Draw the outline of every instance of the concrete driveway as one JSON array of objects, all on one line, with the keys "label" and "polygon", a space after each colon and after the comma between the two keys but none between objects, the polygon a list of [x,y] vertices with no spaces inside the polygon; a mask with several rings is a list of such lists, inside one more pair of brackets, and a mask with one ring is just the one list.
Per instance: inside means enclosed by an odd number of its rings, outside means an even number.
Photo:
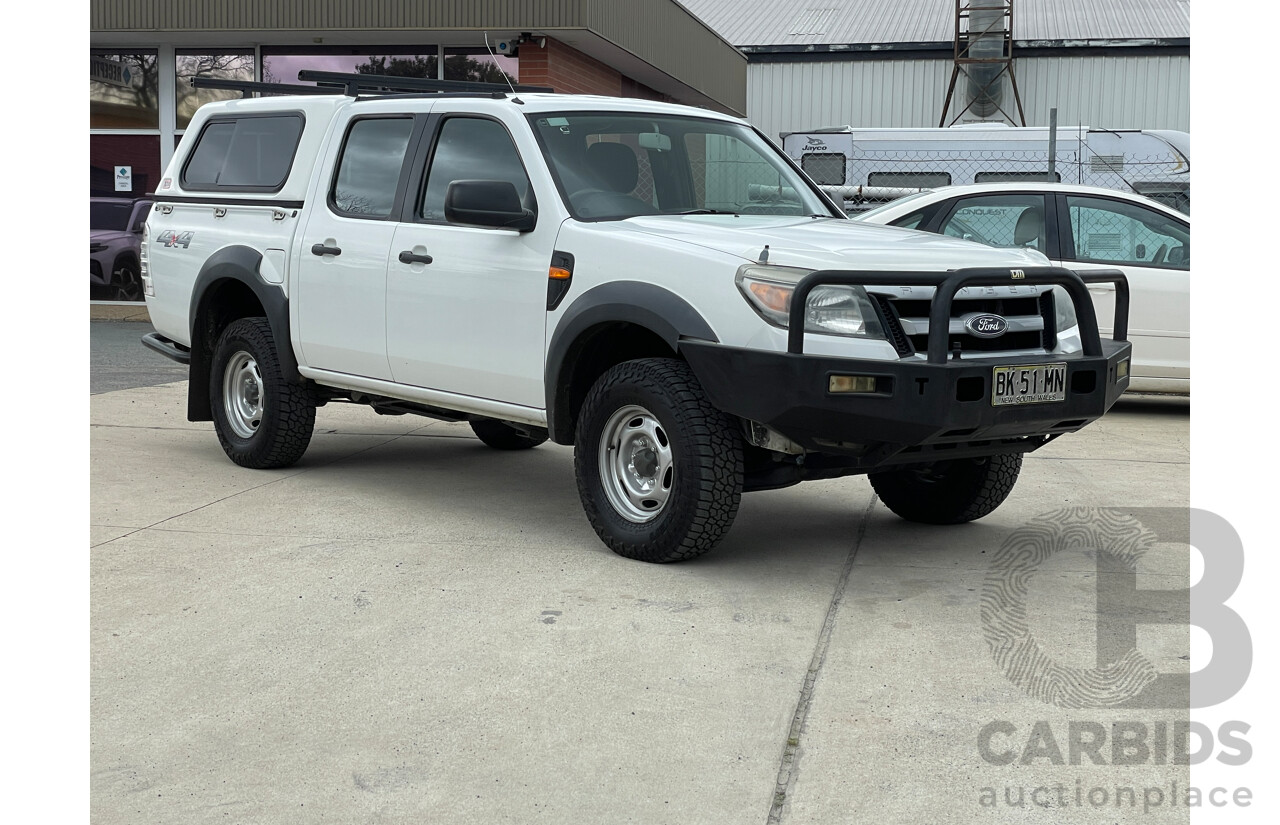
[{"label": "concrete driveway", "polygon": [[[245,471],[224,458],[210,424],[185,421],[185,382],[99,393],[91,397],[91,809],[94,823],[741,823],[1098,822],[1186,822],[1186,808],[1144,803],[1144,787],[1187,786],[1187,767],[1148,762],[1124,767],[1067,757],[1068,726],[1086,720],[1110,727],[1120,718],[1177,724],[1187,711],[1072,710],[1039,701],[1003,673],[985,640],[981,602],[997,551],[1015,530],[1042,513],[1073,507],[1186,507],[1189,497],[1189,404],[1184,400],[1125,399],[1105,420],[1030,455],[1010,501],[986,520],[958,528],[931,528],[899,521],[859,477],[746,496],[733,530],[714,554],[688,563],[660,567],[624,560],[600,544],[580,511],[568,449],[548,445],[517,454],[488,450],[463,427],[334,404],[319,411],[316,436],[301,463],[284,471]],[[1037,637],[1069,665],[1093,666],[1096,567],[1089,553],[1063,553],[1042,565],[1031,584],[1028,619]],[[1164,543],[1141,561],[1140,587],[1187,587],[1187,547]],[[1142,649],[1163,671],[1187,673],[1188,630],[1142,633]],[[1061,765],[1040,744],[1026,760],[1027,737],[1040,721],[1060,739]],[[1102,811],[1088,797],[1095,786],[1109,793]]]}]

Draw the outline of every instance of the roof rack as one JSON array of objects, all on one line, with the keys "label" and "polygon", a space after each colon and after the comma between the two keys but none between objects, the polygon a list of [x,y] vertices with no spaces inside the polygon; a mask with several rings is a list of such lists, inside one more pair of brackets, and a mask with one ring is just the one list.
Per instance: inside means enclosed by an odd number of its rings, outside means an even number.
[{"label": "roof rack", "polygon": [[314,82],[323,86],[341,86],[347,96],[356,96],[361,92],[459,92],[504,97],[512,91],[533,93],[542,92],[554,92],[552,88],[517,84],[513,86],[498,83],[446,80],[353,73],[343,73],[312,70],[300,70],[298,80]]},{"label": "roof rack", "polygon": [[252,93],[271,94],[297,94],[330,95],[335,93],[334,89],[325,87],[295,84],[284,84],[231,80],[209,77],[197,76],[192,78],[192,85],[197,88],[203,88],[240,91],[243,97],[249,97]]}]

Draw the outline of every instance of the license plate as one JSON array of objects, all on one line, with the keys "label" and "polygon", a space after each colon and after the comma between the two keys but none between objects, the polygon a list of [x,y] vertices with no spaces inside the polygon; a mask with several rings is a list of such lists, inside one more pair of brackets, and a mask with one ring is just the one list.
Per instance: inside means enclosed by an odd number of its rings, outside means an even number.
[{"label": "license plate", "polygon": [[1057,402],[1065,400],[1066,363],[994,367],[993,374],[992,406],[997,406]]}]

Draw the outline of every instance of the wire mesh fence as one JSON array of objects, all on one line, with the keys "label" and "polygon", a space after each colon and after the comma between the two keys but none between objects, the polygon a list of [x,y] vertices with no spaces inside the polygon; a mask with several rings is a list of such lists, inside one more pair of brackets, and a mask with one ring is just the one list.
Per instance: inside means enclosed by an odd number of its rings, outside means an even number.
[{"label": "wire mesh fence", "polygon": [[808,176],[832,195],[844,199],[847,212],[860,212],[913,192],[960,184],[1049,181],[1095,186],[1144,195],[1185,213],[1190,213],[1189,167],[1184,159],[1172,153],[1149,155],[1101,155],[1084,148],[1059,152],[1051,165],[1047,150],[856,150],[852,155],[839,152],[803,152],[798,161]]}]

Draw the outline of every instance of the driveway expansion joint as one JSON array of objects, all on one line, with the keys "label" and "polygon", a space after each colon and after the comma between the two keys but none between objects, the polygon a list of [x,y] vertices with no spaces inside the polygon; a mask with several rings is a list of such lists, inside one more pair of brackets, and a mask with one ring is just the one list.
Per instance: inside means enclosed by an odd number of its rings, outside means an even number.
[{"label": "driveway expansion joint", "polygon": [[879,499],[873,495],[864,511],[855,538],[844,563],[827,610],[805,677],[782,754],[774,793],[767,821],[768,825],[777,825],[781,823],[788,795],[794,787],[798,776],[799,751],[817,680],[822,670],[839,610],[844,600],[857,553],[865,536],[869,517]]}]

